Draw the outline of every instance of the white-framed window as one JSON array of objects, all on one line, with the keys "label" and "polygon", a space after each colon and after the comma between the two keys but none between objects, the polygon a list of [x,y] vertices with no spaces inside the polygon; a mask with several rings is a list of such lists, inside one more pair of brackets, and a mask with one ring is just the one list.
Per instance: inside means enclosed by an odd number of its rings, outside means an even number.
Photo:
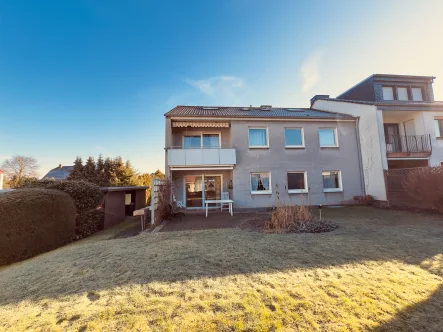
[{"label": "white-framed window", "polygon": [[319,137],[320,147],[338,147],[338,145],[337,128],[319,128]]},{"label": "white-framed window", "polygon": [[435,134],[437,138],[441,138],[443,133],[443,119],[434,119],[434,126]]},{"label": "white-framed window", "polygon": [[307,193],[308,191],[307,172],[305,171],[288,171],[287,173],[288,193]]},{"label": "white-framed window", "polygon": [[269,145],[268,128],[266,127],[262,128],[249,128],[248,136],[249,138],[249,147],[252,148],[269,148]]},{"label": "white-framed window", "polygon": [[183,136],[183,147],[186,148],[221,148],[220,140],[221,142],[221,133],[206,133],[202,132],[202,133],[191,134]]},{"label": "white-framed window", "polygon": [[338,192],[343,191],[341,171],[324,171],[322,172],[323,184],[323,191],[326,192]]},{"label": "white-framed window", "polygon": [[288,148],[301,148],[305,147],[304,142],[304,133],[303,128],[285,128],[284,131],[285,143],[285,147]]},{"label": "white-framed window", "polygon": [[383,100],[394,100],[394,98],[393,87],[389,86],[384,86],[382,87],[383,95]]},{"label": "white-framed window", "polygon": [[404,101],[408,101],[409,99],[408,93],[408,89],[405,87],[397,87],[397,92],[398,100]]},{"label": "white-framed window", "polygon": [[421,88],[411,88],[412,98],[413,101],[423,101],[422,90]]},{"label": "white-framed window", "polygon": [[251,175],[250,176],[251,194],[272,194],[271,177],[271,173],[269,172],[253,172],[249,174]]}]

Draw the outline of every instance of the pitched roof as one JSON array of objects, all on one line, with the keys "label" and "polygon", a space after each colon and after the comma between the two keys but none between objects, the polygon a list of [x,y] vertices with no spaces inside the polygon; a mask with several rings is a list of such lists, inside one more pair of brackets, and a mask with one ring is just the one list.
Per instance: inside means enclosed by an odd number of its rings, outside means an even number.
[{"label": "pitched roof", "polygon": [[166,117],[178,116],[181,117],[239,117],[262,118],[307,118],[330,119],[353,119],[353,116],[346,114],[318,110],[310,108],[291,108],[269,107],[229,107],[221,106],[217,107],[205,106],[185,106],[179,105],[174,108],[165,114]]},{"label": "pitched roof", "polygon": [[409,109],[417,111],[420,110],[443,110],[443,101],[426,102],[420,101],[397,101],[399,100],[378,102],[372,101],[365,101],[351,100],[336,98],[320,98],[316,100],[321,100],[339,102],[359,104],[377,106],[378,109],[395,110],[395,109],[404,110]]},{"label": "pitched roof", "polygon": [[60,166],[49,171],[42,179],[52,179],[61,180],[66,179],[69,175],[73,167],[74,166],[64,166],[60,167]]}]

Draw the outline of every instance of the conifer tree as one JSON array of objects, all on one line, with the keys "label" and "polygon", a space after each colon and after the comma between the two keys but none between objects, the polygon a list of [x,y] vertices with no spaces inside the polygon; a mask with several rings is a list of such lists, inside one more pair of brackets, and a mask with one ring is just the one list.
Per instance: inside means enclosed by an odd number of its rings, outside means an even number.
[{"label": "conifer tree", "polygon": [[105,176],[105,172],[104,161],[102,155],[100,154],[97,160],[96,165],[96,184],[100,186],[107,186],[107,182]]},{"label": "conifer tree", "polygon": [[114,165],[113,161],[111,158],[107,157],[104,162],[103,169],[104,167],[103,178],[103,186],[112,186],[116,182],[115,178]]},{"label": "conifer tree", "polygon": [[74,165],[68,177],[69,180],[79,180],[83,179],[83,167],[82,158],[78,156],[75,160],[74,163]]},{"label": "conifer tree", "polygon": [[90,156],[87,160],[83,168],[83,179],[92,183],[96,183],[96,167],[95,163],[94,158]]}]

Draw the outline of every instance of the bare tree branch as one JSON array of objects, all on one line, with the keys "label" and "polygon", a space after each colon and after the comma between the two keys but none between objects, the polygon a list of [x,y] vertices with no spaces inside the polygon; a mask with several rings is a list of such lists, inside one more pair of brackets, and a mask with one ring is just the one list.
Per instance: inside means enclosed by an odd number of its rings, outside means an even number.
[{"label": "bare tree branch", "polygon": [[3,162],[1,167],[5,172],[7,177],[11,178],[14,177],[19,180],[26,177],[33,177],[37,176],[37,171],[39,167],[36,159],[32,157],[22,156],[17,155],[12,157],[9,159]]}]

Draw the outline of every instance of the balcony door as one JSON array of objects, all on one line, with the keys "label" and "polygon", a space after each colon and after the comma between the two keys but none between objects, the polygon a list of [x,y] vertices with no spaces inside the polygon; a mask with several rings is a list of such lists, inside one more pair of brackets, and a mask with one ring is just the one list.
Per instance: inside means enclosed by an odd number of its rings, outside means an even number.
[{"label": "balcony door", "polygon": [[[185,182],[186,208],[192,209],[195,208],[199,209],[204,208],[204,204],[205,200],[221,200],[222,184],[222,175],[185,175]],[[219,204],[210,204],[210,206],[219,206]]]},{"label": "balcony door", "polygon": [[397,152],[401,151],[401,142],[399,132],[399,128],[398,124],[384,124],[384,129],[386,146],[387,152]]}]

